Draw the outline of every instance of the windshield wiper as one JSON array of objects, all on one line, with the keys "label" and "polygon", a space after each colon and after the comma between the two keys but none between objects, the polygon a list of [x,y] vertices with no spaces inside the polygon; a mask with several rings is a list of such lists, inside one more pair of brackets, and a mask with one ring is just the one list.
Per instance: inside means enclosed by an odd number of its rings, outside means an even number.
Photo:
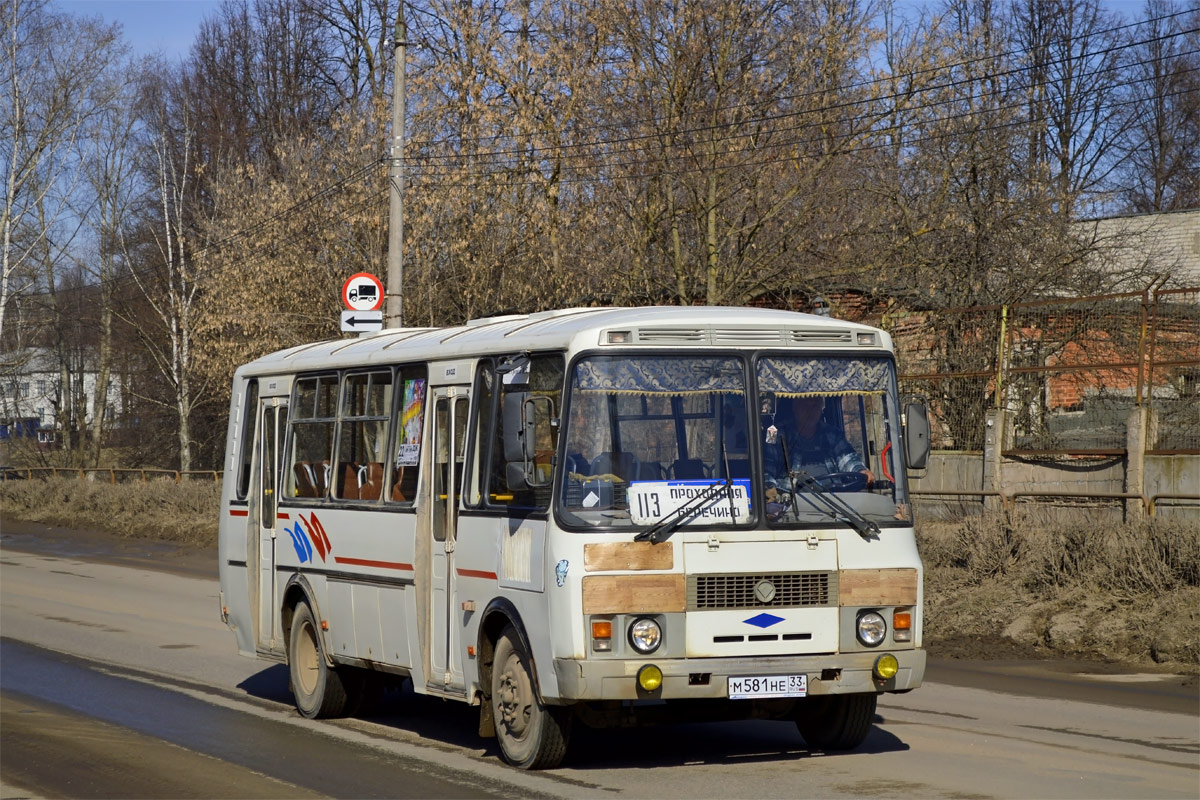
[{"label": "windshield wiper", "polygon": [[[881,531],[878,525],[861,514],[846,503],[834,493],[830,491],[803,469],[789,470],[789,476],[800,480],[811,494],[822,500],[826,507],[825,513],[834,519],[851,527],[865,540],[870,540],[873,535],[877,537]],[[806,501],[815,508],[817,508],[810,498],[805,497]],[[799,493],[793,492],[793,502],[797,499]]]},{"label": "windshield wiper", "polygon": [[655,544],[663,542],[673,534],[682,524],[695,516],[705,504],[718,498],[721,492],[732,485],[727,475],[725,483],[714,483],[674,510],[669,512],[651,526],[634,537],[634,541],[649,541]]},{"label": "windshield wiper", "polygon": [[791,496],[794,513],[799,516],[798,500],[799,494],[796,489],[796,479],[799,478],[809,490],[809,493],[819,498],[825,505],[824,509],[818,507],[810,497],[805,497],[806,502],[816,510],[825,513],[836,521],[844,523],[853,529],[865,540],[869,541],[873,533],[877,538],[881,530],[876,523],[866,518],[827,489],[808,473],[802,469],[792,469],[785,436],[781,440],[782,451],[791,487]]}]

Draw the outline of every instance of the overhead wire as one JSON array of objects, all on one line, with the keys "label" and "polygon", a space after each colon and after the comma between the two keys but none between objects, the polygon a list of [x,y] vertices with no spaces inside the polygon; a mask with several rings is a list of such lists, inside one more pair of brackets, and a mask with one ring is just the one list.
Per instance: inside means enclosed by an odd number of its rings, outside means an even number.
[{"label": "overhead wire", "polygon": [[[822,119],[790,125],[744,131],[738,130],[719,136],[686,142],[707,146],[724,141],[754,137],[833,124],[852,126],[865,120],[879,120],[898,113],[910,115],[941,106],[961,102],[964,98],[951,96],[899,108],[884,108],[877,112],[850,117],[840,117],[834,120]],[[841,102],[806,110],[695,128],[671,131],[661,131],[615,140],[601,140],[591,143],[600,147],[634,141],[660,140],[669,136],[673,139],[686,139],[687,134],[746,127],[782,119],[791,119],[803,116],[817,116],[845,109],[895,98],[895,96]],[[492,164],[503,165],[509,162],[500,156],[515,154],[528,159],[549,158],[552,153],[569,148],[564,146],[534,147],[522,150],[481,151],[468,154],[473,168]],[[420,165],[435,174],[439,169],[449,174],[455,174],[455,168],[451,164],[431,163],[438,161],[462,160],[463,156],[427,156],[417,153],[406,157],[406,163]],[[1145,60],[1126,64],[1110,64],[1076,76],[1080,80],[1120,69],[1145,65],[1152,62]],[[1124,82],[1107,86],[1110,90],[1147,81],[1148,77],[1134,77]],[[619,151],[622,155],[650,150],[648,146],[628,147]],[[968,80],[937,86],[938,90],[966,85]],[[1026,89],[1049,85],[1047,81],[1020,88]],[[1018,107],[1027,104],[1027,99],[1009,105]],[[1178,54],[1182,57],[1195,54],[1194,50]],[[923,93],[935,91],[933,86],[919,91]],[[981,108],[980,114],[995,109]]]},{"label": "overhead wire", "polygon": [[[707,158],[725,158],[748,152],[760,153],[823,143],[835,147],[838,141],[860,136],[880,137],[910,128],[923,129],[948,124],[967,117],[988,117],[1024,109],[1029,105],[1027,99],[1018,99],[1006,104],[925,119],[913,123],[880,125],[855,128],[852,121],[834,120],[834,125],[845,125],[847,131],[809,138],[786,138],[774,141],[761,141],[769,136],[819,128],[831,124],[824,120],[748,133],[737,133],[717,139],[691,143],[697,147],[750,138],[757,140],[744,146],[726,148],[718,152],[700,154]],[[564,161],[555,167],[561,173],[574,173],[574,177],[560,174],[554,183],[570,183],[593,179],[579,173],[604,169],[630,169],[671,160],[697,160],[697,156],[678,145],[674,154],[643,158]],[[469,185],[500,176],[510,178],[538,171],[535,163],[522,169],[483,169],[467,172],[448,170],[422,170],[409,173],[407,180],[427,186]],[[842,155],[891,147],[893,143],[874,143],[835,150],[833,154]],[[1001,126],[1007,127],[1046,122],[1050,117],[1049,113],[1038,116],[1026,116]],[[1141,102],[1136,98],[1128,101],[1118,100],[1087,110],[1091,114]],[[904,139],[906,146],[963,132],[949,130],[936,136],[923,135]],[[1110,85],[1109,89],[1120,89],[1146,82],[1149,78],[1133,78],[1124,82]],[[703,166],[681,171],[658,170],[653,174],[658,177],[703,170]],[[606,173],[603,178],[614,179],[637,177],[637,173]],[[954,101],[948,100],[922,105],[919,110],[928,110]],[[737,163],[730,167],[768,164],[769,160]],[[506,186],[527,185],[519,180],[508,180]],[[1195,72],[1197,67],[1176,72],[1176,76]],[[876,124],[889,114],[882,113],[873,118]],[[547,181],[529,180],[528,185],[542,185]],[[793,160],[803,156],[799,154],[775,160]],[[635,149],[618,154],[622,156],[643,151]],[[1163,96],[1178,96],[1184,91]]]},{"label": "overhead wire", "polygon": [[[939,133],[926,134],[906,139],[903,146],[910,147],[918,144],[962,136],[964,131],[947,129]],[[886,142],[874,142],[852,147],[839,149],[832,155],[843,156],[883,150],[894,149],[896,145]],[[986,133],[1026,126],[1032,121],[1029,117],[975,127],[973,133]],[[411,186],[456,187],[481,185],[481,181],[466,180],[437,182],[422,182],[420,176],[409,176]],[[703,172],[713,168],[705,165],[655,171],[654,178],[671,177]],[[724,166],[725,169],[743,169],[766,166],[779,163],[785,159],[774,157],[763,159],[742,161]],[[596,180],[595,176],[557,177],[555,184],[568,184],[589,183]],[[544,186],[546,181],[522,180],[505,182],[506,188]],[[619,174],[605,175],[604,179],[610,181],[621,181],[645,176],[638,172],[627,172]],[[1102,106],[1100,110],[1108,110],[1142,103],[1140,98],[1118,101]],[[1183,89],[1162,96],[1167,98],[1191,94],[1191,89]],[[794,146],[797,142],[775,144],[774,149],[789,146]],[[1045,117],[1031,119],[1037,122],[1044,121]]]},{"label": "overhead wire", "polygon": [[[973,59],[963,59],[945,64],[902,73],[902,77],[909,78],[953,71],[991,61],[1014,58],[1028,53],[1028,49],[1011,49],[998,53],[981,55]],[[812,90],[790,95],[780,95],[767,100],[735,103],[730,106],[713,109],[698,109],[694,112],[683,112],[683,115],[720,112],[815,97],[827,94],[827,90]],[[1154,24],[1178,17],[1186,16],[1194,10],[1183,10],[1090,32],[1090,36],[1102,37],[1126,30]],[[878,77],[839,86],[839,91],[851,91],[878,84],[894,83],[895,76]],[[410,143],[420,146],[430,146],[440,144],[455,144],[459,139],[411,139]],[[626,125],[594,121],[589,123],[590,127],[602,130],[625,130]],[[499,133],[479,138],[478,142],[507,138],[508,134]],[[665,116],[656,116],[640,122],[651,125],[670,119]]]}]

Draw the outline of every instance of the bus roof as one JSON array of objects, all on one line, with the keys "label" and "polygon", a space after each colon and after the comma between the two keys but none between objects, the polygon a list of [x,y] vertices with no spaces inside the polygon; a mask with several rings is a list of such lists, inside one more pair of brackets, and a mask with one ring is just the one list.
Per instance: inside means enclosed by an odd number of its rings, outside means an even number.
[{"label": "bus roof", "polygon": [[[350,366],[471,357],[488,354],[540,350],[587,349],[609,346],[760,348],[792,348],[847,349],[861,352],[865,343],[875,349],[891,350],[891,337],[885,332],[865,325],[811,314],[756,308],[697,306],[574,308],[476,319],[458,327],[388,329],[348,339],[335,339],[298,346],[268,354],[239,368],[238,373],[255,374],[288,373]],[[629,332],[624,341],[610,341],[611,333]],[[860,341],[858,333],[875,333],[869,343]]]}]

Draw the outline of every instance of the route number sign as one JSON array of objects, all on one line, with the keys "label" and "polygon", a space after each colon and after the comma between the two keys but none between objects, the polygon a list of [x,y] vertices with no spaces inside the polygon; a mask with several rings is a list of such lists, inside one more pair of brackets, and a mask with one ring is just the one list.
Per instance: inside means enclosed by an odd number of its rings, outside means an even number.
[{"label": "route number sign", "polygon": [[[677,481],[656,481],[634,482],[629,486],[628,493],[631,520],[636,524],[647,525],[656,523],[666,515],[693,501],[720,480],[681,480]],[[695,520],[710,524],[715,522],[736,523],[744,521],[749,515],[749,480],[737,479],[732,482],[732,503],[729,491],[723,488],[710,499],[699,504],[690,511],[682,524]]]}]

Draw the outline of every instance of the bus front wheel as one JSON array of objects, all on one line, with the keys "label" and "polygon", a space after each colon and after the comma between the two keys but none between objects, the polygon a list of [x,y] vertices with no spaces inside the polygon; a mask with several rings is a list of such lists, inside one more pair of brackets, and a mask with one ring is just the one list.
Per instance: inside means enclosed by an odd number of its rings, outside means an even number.
[{"label": "bus front wheel", "polygon": [[302,716],[312,719],[340,716],[345,711],[348,695],[340,674],[327,665],[315,619],[308,603],[302,602],[297,605],[292,621],[288,652],[289,669],[295,703]]},{"label": "bus front wheel", "polygon": [[571,717],[562,709],[544,706],[537,697],[528,654],[514,627],[508,626],[502,633],[496,645],[493,665],[491,702],[497,738],[504,758],[512,765],[522,769],[548,769],[558,766],[565,755],[569,738]]},{"label": "bus front wheel", "polygon": [[850,750],[859,746],[866,738],[873,723],[877,701],[877,694],[847,694],[809,697],[799,702],[796,713],[796,724],[808,747],[829,750]]}]

